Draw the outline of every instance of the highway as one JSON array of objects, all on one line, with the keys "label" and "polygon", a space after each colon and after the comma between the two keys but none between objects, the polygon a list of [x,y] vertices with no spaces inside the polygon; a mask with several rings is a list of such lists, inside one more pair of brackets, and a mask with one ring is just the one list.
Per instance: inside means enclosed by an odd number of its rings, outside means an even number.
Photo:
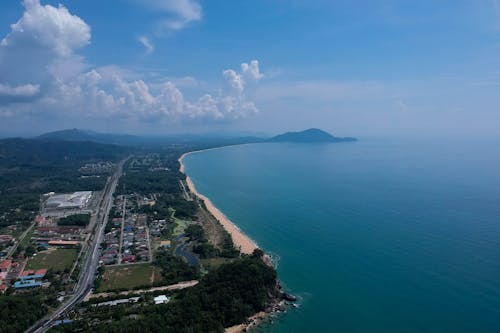
[{"label": "highway", "polygon": [[82,300],[85,296],[93,287],[99,262],[100,250],[100,245],[103,239],[104,231],[110,210],[113,204],[113,195],[123,171],[123,165],[130,157],[130,156],[119,163],[115,172],[109,179],[107,183],[99,204],[94,235],[90,240],[85,260],[79,280],[74,288],[74,292],[68,300],[64,303],[53,313],[42,319],[26,331],[28,333],[41,333],[46,331],[53,326],[55,321],[64,313]]}]

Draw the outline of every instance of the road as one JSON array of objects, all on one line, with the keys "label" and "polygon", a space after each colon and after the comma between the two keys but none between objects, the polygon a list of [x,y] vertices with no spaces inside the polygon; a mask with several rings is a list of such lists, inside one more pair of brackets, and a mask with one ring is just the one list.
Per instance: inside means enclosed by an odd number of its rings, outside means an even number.
[{"label": "road", "polygon": [[119,249],[118,254],[118,258],[117,263],[120,264],[121,264],[122,260],[122,249],[123,241],[124,227],[126,215],[126,201],[127,199],[125,195],[123,195],[123,201],[122,216],[120,232]]},{"label": "road", "polygon": [[44,318],[31,327],[25,332],[32,333],[41,333],[46,331],[53,326],[55,320],[68,310],[81,301],[85,296],[93,287],[98,265],[100,253],[100,245],[103,239],[104,231],[108,216],[113,203],[113,194],[116,188],[119,179],[123,171],[123,165],[131,156],[123,160],[119,163],[115,172],[110,178],[106,184],[101,200],[98,207],[97,220],[94,236],[91,238],[82,272],[80,278],[75,287],[74,292],[69,299],[58,308],[55,312]]}]

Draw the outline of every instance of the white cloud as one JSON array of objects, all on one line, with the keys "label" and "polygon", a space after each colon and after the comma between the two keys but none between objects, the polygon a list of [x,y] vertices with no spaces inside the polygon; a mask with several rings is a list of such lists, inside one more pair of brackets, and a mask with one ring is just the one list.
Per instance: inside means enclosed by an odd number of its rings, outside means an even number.
[{"label": "white cloud", "polygon": [[20,85],[28,82],[41,85],[45,82],[51,80],[53,76],[60,77],[72,75],[79,72],[85,67],[82,57],[75,55],[75,51],[86,46],[90,43],[90,27],[81,19],[77,16],[71,14],[64,6],[55,7],[48,5],[42,6],[38,0],[25,0],[23,3],[25,10],[21,18],[15,23],[11,25],[11,31],[2,40],[0,44],[0,81],[15,85]]},{"label": "white cloud", "polygon": [[192,0],[140,0],[140,4],[145,5],[156,11],[162,12],[165,16],[158,24],[159,30],[162,31],[174,31],[183,29],[192,23],[202,19],[203,13],[202,7],[199,2]]},{"label": "white cloud", "polygon": [[[247,98],[247,85],[256,83],[262,77],[257,60],[241,64],[241,73],[231,69],[223,71],[223,75],[232,88],[222,88],[217,94],[202,93],[200,97],[187,99],[178,86],[200,90],[196,80],[190,77],[185,77],[179,80],[155,78],[154,82],[148,82],[138,73],[114,65],[95,68],[91,68],[76,51],[90,43],[90,27],[78,17],[72,14],[63,6],[55,7],[48,5],[42,6],[38,0],[24,0],[25,11],[21,19],[11,26],[11,31],[3,40],[0,49],[0,116],[25,116],[55,119],[100,119],[127,120],[133,123],[139,121],[145,122],[166,123],[203,120],[220,121],[229,121],[247,116],[258,111],[254,103]],[[161,7],[187,19],[192,20],[201,17],[201,7],[192,1],[163,1]],[[154,47],[145,36],[138,39],[151,53]]]},{"label": "white cloud", "polygon": [[154,50],[154,46],[149,39],[145,36],[140,36],[138,39],[138,40],[145,48],[146,54],[151,54]]},{"label": "white cloud", "polygon": [[22,17],[18,22],[11,25],[11,32],[1,42],[1,47],[23,47],[29,45],[30,47],[37,46],[52,51],[58,56],[64,57],[72,54],[74,50],[84,47],[90,43],[90,27],[81,19],[77,16],[71,15],[67,9],[61,4],[58,8],[48,5],[42,6],[39,0],[24,0],[25,11]]},{"label": "white cloud", "polygon": [[244,89],[245,82],[241,75],[237,73],[233,70],[232,69],[228,69],[223,71],[223,76],[233,89],[240,93],[242,93]]},{"label": "white cloud", "polygon": [[17,86],[11,86],[3,84],[0,83],[0,97],[31,97],[39,93],[40,91],[40,85],[28,84]]},{"label": "white cloud", "polygon": [[241,74],[231,69],[223,70],[223,75],[226,80],[233,89],[240,93],[244,91],[247,82],[257,82],[264,77],[259,68],[259,63],[257,60],[253,60],[248,63],[242,63],[240,67],[241,67]]},{"label": "white cloud", "polygon": [[242,75],[247,78],[251,80],[258,81],[264,77],[264,76],[260,71],[259,67],[259,63],[257,60],[253,60],[249,63],[251,64],[243,63],[241,65]]}]

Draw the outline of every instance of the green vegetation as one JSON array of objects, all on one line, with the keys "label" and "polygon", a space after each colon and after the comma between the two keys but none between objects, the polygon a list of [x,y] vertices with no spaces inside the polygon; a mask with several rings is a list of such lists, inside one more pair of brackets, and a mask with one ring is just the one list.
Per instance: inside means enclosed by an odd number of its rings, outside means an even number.
[{"label": "green vegetation", "polygon": [[161,281],[161,276],[159,276],[159,270],[150,264],[132,264],[128,265],[107,267],[104,270],[104,274],[97,284],[96,289],[99,292],[115,290],[125,290],[152,287],[151,286],[159,284]]},{"label": "green vegetation", "polygon": [[181,219],[186,219],[191,220],[196,219],[196,215],[198,207],[194,201],[187,201],[183,198],[179,196],[175,196],[170,194],[164,194],[158,197],[154,206],[142,206],[140,212],[142,213],[146,213],[148,214],[155,213],[161,216],[170,216],[170,210],[173,209],[175,210],[175,217]]},{"label": "green vegetation", "polygon": [[[223,332],[225,328],[244,322],[246,318],[253,314],[266,309],[276,295],[276,273],[274,269],[264,264],[257,255],[239,258],[230,263],[224,264],[204,276],[198,285],[178,293],[170,303],[164,305],[133,307],[111,307],[104,310],[89,307],[83,320],[77,321],[69,325],[63,325],[53,328],[53,332],[94,332],[105,331],[110,333],[129,332]],[[133,314],[137,315],[138,320],[132,320],[127,317]],[[112,323],[107,320],[113,318]]]},{"label": "green vegetation", "polygon": [[45,268],[50,269],[55,272],[61,272],[70,270],[78,254],[78,249],[55,249],[37,253],[37,255],[28,261],[27,269],[40,269]]},{"label": "green vegetation", "polygon": [[88,225],[91,217],[90,214],[74,214],[76,215],[71,215],[66,217],[60,218],[57,222],[58,225],[63,226],[80,226],[84,227]]},{"label": "green vegetation", "polygon": [[48,312],[48,306],[50,305],[54,306],[56,303],[55,297],[45,294],[36,292],[19,295],[0,295],[0,331],[3,333],[8,333],[21,332],[27,329]]},{"label": "green vegetation", "polygon": [[191,280],[198,278],[198,274],[196,271],[196,269],[188,265],[182,258],[174,256],[169,252],[164,250],[159,250],[155,257],[154,264],[161,269],[161,273],[165,284],[171,284],[182,281]]}]

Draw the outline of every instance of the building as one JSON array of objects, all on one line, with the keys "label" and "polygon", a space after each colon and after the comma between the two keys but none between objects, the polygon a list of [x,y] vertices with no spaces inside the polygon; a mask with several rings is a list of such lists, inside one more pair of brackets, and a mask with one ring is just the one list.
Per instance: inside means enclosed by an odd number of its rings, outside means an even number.
[{"label": "building", "polygon": [[57,210],[66,209],[81,209],[87,206],[88,202],[89,202],[92,195],[92,191],[81,191],[68,194],[62,194],[52,195],[46,200],[45,206],[50,209],[59,209]]},{"label": "building", "polygon": [[74,241],[56,240],[52,240],[48,242],[48,245],[52,246],[65,247],[75,247],[79,245],[79,243],[78,241]]},{"label": "building", "polygon": [[170,248],[171,244],[171,241],[169,240],[164,240],[166,241],[161,241],[160,243],[160,247],[165,248]]},{"label": "building", "polygon": [[135,262],[135,255],[128,254],[128,255],[123,256],[122,261],[123,262]]},{"label": "building", "polygon": [[43,279],[47,272],[47,269],[40,269],[36,270],[26,270],[21,273],[19,279],[22,280]]},{"label": "building", "polygon": [[0,245],[4,245],[2,246],[9,245],[13,240],[13,236],[5,234],[1,234],[3,235],[0,235]]},{"label": "building", "polygon": [[11,260],[8,259],[1,262],[0,263],[0,272],[8,272],[10,269],[12,265],[12,260]]},{"label": "building", "polygon": [[156,304],[164,304],[168,303],[170,299],[165,295],[160,295],[154,298],[155,305]]},{"label": "building", "polygon": [[24,280],[16,281],[14,284],[14,288],[17,289],[25,289],[41,287],[42,285],[42,283],[33,279],[29,279],[31,280]]}]

